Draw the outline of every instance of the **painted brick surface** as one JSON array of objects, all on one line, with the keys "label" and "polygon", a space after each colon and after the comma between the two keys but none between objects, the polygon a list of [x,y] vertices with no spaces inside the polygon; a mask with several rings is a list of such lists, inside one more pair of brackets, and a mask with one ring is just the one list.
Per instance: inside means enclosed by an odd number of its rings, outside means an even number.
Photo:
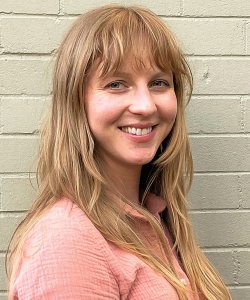
[{"label": "painted brick surface", "polygon": [[29,97],[31,98],[23,97],[7,97],[3,97],[0,100],[0,127],[2,133],[36,133],[40,127],[41,123],[44,113],[47,109],[48,105],[48,98],[44,97]]},{"label": "painted brick surface", "polygon": [[1,0],[0,3],[0,12],[9,13],[15,13],[36,14],[45,14],[43,13],[50,14],[58,14],[59,10],[59,1],[43,0],[39,1],[35,0],[30,0],[26,2],[25,2],[21,0]]},{"label": "painted brick surface", "polygon": [[239,211],[232,211],[234,212],[228,211],[198,212],[192,212],[191,216],[196,228],[197,236],[201,246],[204,247],[239,247],[247,245],[249,246],[250,227],[250,223],[249,212]]},{"label": "painted brick surface", "polygon": [[249,56],[250,52],[250,23],[248,19],[248,23],[246,28],[247,32],[246,43],[246,47],[247,53]]},{"label": "painted brick surface", "polygon": [[1,84],[0,89],[0,94],[8,95],[9,94],[22,94],[26,95],[35,94],[48,94],[51,89],[51,69],[52,65],[51,58],[29,57],[2,56],[0,59],[0,80]]},{"label": "painted brick surface", "polygon": [[241,184],[240,188],[242,203],[242,207],[245,208],[250,208],[250,174],[243,174],[241,177]]},{"label": "painted brick surface", "polygon": [[194,75],[194,94],[220,94],[224,95],[241,94],[250,94],[250,86],[249,82],[250,74],[250,57],[244,57],[237,59],[230,57],[194,58],[193,57],[189,59]]},{"label": "painted brick surface", "polygon": [[[122,4],[139,4],[144,5],[161,15],[177,37],[183,47],[194,74],[194,95],[187,111],[187,122],[194,159],[195,173],[193,186],[189,194],[190,207],[196,235],[206,254],[219,271],[229,286],[234,300],[250,300],[250,255],[250,79],[250,2],[234,0],[213,0],[209,1],[197,0],[159,0],[155,1],[139,0],[117,0]],[[3,258],[10,238],[16,226],[21,220],[25,210],[29,208],[36,194],[29,181],[29,171],[32,179],[32,184],[36,186],[34,176],[38,133],[43,113],[48,106],[51,89],[51,73],[53,66],[53,55],[66,30],[79,14],[90,9],[111,2],[106,0],[44,0],[38,1],[0,0],[0,300],[7,300],[3,262]]]},{"label": "painted brick surface", "polygon": [[11,175],[3,177],[1,181],[0,193],[2,194],[1,210],[6,211],[23,211],[29,209],[36,194],[37,185],[33,174],[25,175],[21,176]]},{"label": "painted brick surface", "polygon": [[0,226],[1,230],[0,241],[0,251],[6,251],[11,237],[16,227],[21,221],[22,219],[22,217],[19,213],[19,215],[7,213],[5,214],[1,213],[0,218]]},{"label": "painted brick surface", "polygon": [[66,30],[71,24],[75,18],[69,18],[45,17],[41,16],[37,17],[27,17],[19,16],[11,17],[7,17],[2,19],[1,24],[3,29],[2,32],[2,45],[4,53],[51,53],[56,50]]},{"label": "painted brick surface", "polygon": [[189,194],[189,198],[191,209],[201,210],[210,209],[237,209],[240,205],[241,197],[241,193],[239,190],[240,185],[239,181],[241,176],[232,174],[195,174],[193,184]]},{"label": "painted brick surface", "polygon": [[87,10],[103,5],[113,3],[129,5],[141,5],[146,6],[153,11],[158,14],[163,15],[180,15],[181,11],[181,0],[171,0],[167,1],[161,0],[153,2],[145,0],[118,0],[116,1],[102,0],[84,1],[78,0],[64,0],[62,7],[63,12],[67,14],[80,14]]},{"label": "painted brick surface", "polygon": [[240,267],[238,276],[238,280],[239,284],[247,284],[249,283],[250,265],[250,250],[246,250],[248,251],[240,251],[238,254],[239,259],[241,267]]},{"label": "painted brick surface", "polygon": [[226,251],[215,251],[207,250],[209,251],[205,251],[205,253],[208,258],[213,265],[217,267],[217,269],[220,273],[226,283],[231,285],[235,283],[235,277],[234,275],[235,271],[235,267],[234,260],[233,258],[234,254],[232,250]]},{"label": "painted brick surface", "polygon": [[245,105],[244,108],[244,128],[245,132],[250,132],[250,98],[248,97],[243,99]]},{"label": "painted brick surface", "polygon": [[[45,97],[39,98],[34,97],[30,98],[14,98],[4,97],[0,99],[1,105],[0,126],[2,130],[2,133],[33,133],[37,132],[37,131],[40,126],[42,117],[44,112],[47,108],[47,102]],[[30,118],[26,118],[27,115]]]},{"label": "painted brick surface", "polygon": [[[191,101],[187,108],[187,121],[189,133],[243,133],[247,129],[243,126],[242,122],[250,117],[250,112],[244,112],[245,108],[243,106],[240,96],[219,96],[204,96],[196,97],[194,96]],[[200,122],[201,118],[203,118],[203,123]]]},{"label": "painted brick surface", "polygon": [[212,0],[204,2],[203,0],[184,0],[183,3],[183,10],[185,15],[198,16],[246,16],[250,17],[250,2],[248,1],[243,1],[239,2],[238,0],[228,0],[230,1],[222,0]]},{"label": "painted brick surface", "polygon": [[[1,269],[0,276],[0,290],[6,290],[6,277],[4,276],[4,272],[3,272],[5,268],[5,256],[4,254],[0,254],[0,271]],[[0,298],[1,300],[1,296]]]},{"label": "painted brick surface", "polygon": [[35,155],[37,147],[37,136],[31,136],[33,137],[27,136],[9,137],[0,136],[0,169],[2,173],[6,172],[7,173],[30,172],[34,171],[35,167]]},{"label": "painted brick surface", "polygon": [[220,171],[233,172],[235,171],[240,172],[249,171],[250,161],[250,136],[241,136],[237,135],[229,136],[218,135],[214,136],[206,135],[208,136],[201,136],[197,135],[190,138],[193,154],[195,170],[204,172],[207,171]]},{"label": "painted brick surface", "polygon": [[192,55],[227,55],[231,54],[238,55],[242,55],[245,51],[244,47],[245,45],[244,33],[243,29],[245,25],[244,20],[232,19],[220,19],[202,18],[198,19],[194,18],[187,18],[181,19],[178,18],[174,19],[166,19],[166,24],[170,26],[174,33],[176,33],[178,39],[184,47],[185,53]]},{"label": "painted brick surface", "polygon": [[231,288],[230,290],[233,300],[248,300],[249,298],[250,292],[250,288],[248,287],[241,287],[239,288]]}]

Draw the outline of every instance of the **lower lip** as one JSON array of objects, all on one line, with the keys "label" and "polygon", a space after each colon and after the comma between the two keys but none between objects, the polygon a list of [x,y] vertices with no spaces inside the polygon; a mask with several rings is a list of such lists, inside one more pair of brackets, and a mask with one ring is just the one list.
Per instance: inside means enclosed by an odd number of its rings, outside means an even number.
[{"label": "lower lip", "polygon": [[148,142],[152,140],[156,133],[156,125],[151,132],[145,135],[136,135],[125,132],[121,130],[122,132],[123,133],[124,133],[126,137],[135,142],[140,143],[144,143]]}]

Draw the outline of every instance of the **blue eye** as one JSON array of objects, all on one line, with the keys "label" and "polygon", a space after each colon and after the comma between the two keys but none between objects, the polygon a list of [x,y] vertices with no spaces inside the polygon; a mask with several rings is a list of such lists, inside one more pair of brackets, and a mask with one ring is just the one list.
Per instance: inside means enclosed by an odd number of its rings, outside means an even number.
[{"label": "blue eye", "polygon": [[157,80],[153,81],[150,85],[150,87],[163,88],[169,87],[169,83],[167,81],[163,80]]},{"label": "blue eye", "polygon": [[105,87],[115,90],[116,90],[124,88],[124,84],[122,82],[118,81],[115,81],[110,83]]}]

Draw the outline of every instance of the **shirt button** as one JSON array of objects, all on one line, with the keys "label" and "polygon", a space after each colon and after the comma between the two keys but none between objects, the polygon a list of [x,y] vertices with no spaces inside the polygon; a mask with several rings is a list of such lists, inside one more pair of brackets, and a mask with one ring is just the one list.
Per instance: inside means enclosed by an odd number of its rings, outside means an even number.
[{"label": "shirt button", "polygon": [[186,280],[183,278],[181,278],[180,280],[186,287],[187,283]]}]

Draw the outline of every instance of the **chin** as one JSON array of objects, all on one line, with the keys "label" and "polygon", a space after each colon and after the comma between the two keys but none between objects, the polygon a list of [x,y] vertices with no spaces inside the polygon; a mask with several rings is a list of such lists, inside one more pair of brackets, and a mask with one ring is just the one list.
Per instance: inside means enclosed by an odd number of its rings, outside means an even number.
[{"label": "chin", "polygon": [[131,159],[131,163],[134,165],[139,165],[141,166],[147,164],[153,160],[154,156],[155,155],[152,155],[148,156],[141,156],[137,158]]}]

